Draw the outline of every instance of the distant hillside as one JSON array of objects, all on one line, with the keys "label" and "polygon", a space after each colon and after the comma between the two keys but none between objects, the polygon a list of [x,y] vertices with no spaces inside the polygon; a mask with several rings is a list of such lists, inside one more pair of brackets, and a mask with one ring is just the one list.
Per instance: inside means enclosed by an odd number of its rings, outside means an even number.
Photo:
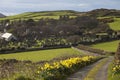
[{"label": "distant hillside", "polygon": [[87,12],[88,15],[93,16],[99,17],[112,16],[119,16],[120,18],[120,10],[110,9],[106,9],[100,8],[102,9],[97,9]]},{"label": "distant hillside", "polygon": [[6,17],[6,16],[0,13],[0,18],[2,18]]},{"label": "distant hillside", "polygon": [[64,15],[75,16],[82,14],[84,14],[76,11],[68,10],[59,10],[57,11],[48,11],[34,12],[28,12],[16,15],[12,16],[9,16],[5,18],[4,18],[0,20],[8,19],[12,20],[17,19],[22,19],[20,18],[25,19],[30,19],[31,18],[37,20],[37,19],[46,18],[51,18],[58,19],[60,15]]},{"label": "distant hillside", "polygon": [[41,16],[53,16],[66,15],[77,15],[79,12],[71,10],[60,10],[56,11],[47,11],[35,12],[30,12],[33,14],[39,14]]},{"label": "distant hillside", "polygon": [[69,15],[70,17],[83,16],[83,15],[87,16],[85,15],[89,16],[98,17],[102,17],[113,16],[120,17],[120,10],[110,9],[105,9],[101,8],[103,9],[96,9],[91,11],[85,12],[81,12],[70,10],[62,10],[52,11],[48,11],[34,12],[28,12],[16,15],[12,16],[9,16],[5,18],[0,18],[0,20],[6,20],[7,19],[12,20],[25,19],[23,20],[31,19],[38,20],[42,18],[49,18],[58,19],[60,15]]}]

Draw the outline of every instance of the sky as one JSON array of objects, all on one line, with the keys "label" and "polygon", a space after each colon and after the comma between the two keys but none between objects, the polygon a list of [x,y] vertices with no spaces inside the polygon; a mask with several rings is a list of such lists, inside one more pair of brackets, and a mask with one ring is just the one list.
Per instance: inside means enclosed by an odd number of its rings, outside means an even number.
[{"label": "sky", "polygon": [[120,10],[120,0],[0,0],[0,13],[2,13],[6,15],[12,15],[21,13],[26,12],[44,11],[62,10],[73,10],[82,12],[86,11],[90,11],[90,10],[103,8],[112,9],[116,9]]}]

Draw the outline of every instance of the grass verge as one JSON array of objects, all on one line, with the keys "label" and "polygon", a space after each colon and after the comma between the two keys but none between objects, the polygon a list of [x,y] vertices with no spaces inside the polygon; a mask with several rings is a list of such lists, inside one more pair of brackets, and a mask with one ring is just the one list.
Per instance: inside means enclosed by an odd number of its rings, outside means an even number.
[{"label": "grass verge", "polygon": [[108,71],[108,80],[112,80],[112,72],[113,64],[112,62],[109,66]]}]

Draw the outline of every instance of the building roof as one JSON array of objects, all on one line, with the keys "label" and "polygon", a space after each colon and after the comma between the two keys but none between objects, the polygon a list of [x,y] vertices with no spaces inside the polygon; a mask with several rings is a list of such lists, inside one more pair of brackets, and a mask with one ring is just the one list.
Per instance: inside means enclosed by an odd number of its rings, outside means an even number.
[{"label": "building roof", "polygon": [[0,37],[2,37],[7,39],[12,36],[12,34],[10,33],[5,33]]},{"label": "building roof", "polygon": [[108,33],[96,33],[96,35],[102,35],[100,36],[104,35],[108,35]]}]

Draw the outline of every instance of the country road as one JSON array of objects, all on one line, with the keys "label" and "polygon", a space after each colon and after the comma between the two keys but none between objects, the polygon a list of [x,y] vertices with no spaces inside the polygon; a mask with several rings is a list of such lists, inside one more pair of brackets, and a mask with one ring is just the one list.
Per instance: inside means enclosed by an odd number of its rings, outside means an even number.
[{"label": "country road", "polygon": [[[92,64],[81,69],[77,72],[69,76],[66,80],[84,80],[85,78],[92,69],[94,69],[95,66],[98,65],[105,60],[105,59],[102,59]],[[106,58],[107,59],[104,64],[100,67],[96,73],[96,75],[94,75],[93,80],[107,80],[108,72],[108,67],[111,62],[112,62],[113,58],[114,57],[110,56]],[[81,52],[86,54],[87,56],[87,54],[96,56],[100,56],[97,54],[96,54],[86,51],[78,49],[73,47],[75,49],[76,49]]]},{"label": "country road", "polygon": [[105,64],[100,68],[95,77],[95,80],[109,80],[107,79],[108,73],[108,67],[113,60],[113,57],[109,57],[109,58]]},{"label": "country road", "polygon": [[98,64],[101,60],[97,62],[92,64],[92,65],[87,66],[79,70],[79,71],[72,75],[67,78],[67,80],[84,80],[84,79],[87,75],[87,74],[94,66]]},{"label": "country road", "polygon": [[[102,59],[93,64],[85,67],[81,69],[77,72],[67,78],[67,80],[84,80],[84,79],[92,68],[93,70],[95,66],[99,64],[101,63],[99,62],[101,62],[105,59]],[[95,72],[98,74],[94,75],[93,79],[94,77],[94,80],[107,80],[107,78],[108,74],[107,76],[108,68],[109,64],[112,62],[113,58],[114,57],[108,57],[108,58],[104,65],[102,65],[102,67],[97,71],[99,72]]]}]

